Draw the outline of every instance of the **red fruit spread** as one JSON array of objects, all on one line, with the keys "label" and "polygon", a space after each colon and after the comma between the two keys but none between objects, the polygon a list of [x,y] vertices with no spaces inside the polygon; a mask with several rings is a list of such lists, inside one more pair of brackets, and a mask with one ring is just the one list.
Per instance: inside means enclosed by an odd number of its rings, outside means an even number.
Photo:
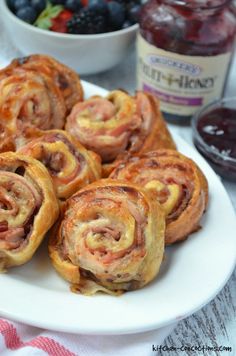
[{"label": "red fruit spread", "polygon": [[181,0],[149,0],[143,7],[140,20],[140,32],[138,38],[138,88],[154,93],[161,101],[161,106],[166,118],[179,122],[184,119],[189,119],[197,110],[211,101],[222,96],[228,72],[235,39],[236,28],[235,13],[231,1],[221,0],[195,0],[189,1]]},{"label": "red fruit spread", "polygon": [[198,133],[195,134],[194,141],[196,146],[199,150],[209,161],[217,172],[224,177],[231,180],[236,181],[236,110],[235,99],[226,99],[224,106],[215,107],[202,114],[193,124]]},{"label": "red fruit spread", "polygon": [[236,158],[236,109],[232,109],[225,107],[221,107],[223,108],[218,108],[211,111],[200,118],[197,128],[200,135],[207,144],[220,153],[228,157]]}]

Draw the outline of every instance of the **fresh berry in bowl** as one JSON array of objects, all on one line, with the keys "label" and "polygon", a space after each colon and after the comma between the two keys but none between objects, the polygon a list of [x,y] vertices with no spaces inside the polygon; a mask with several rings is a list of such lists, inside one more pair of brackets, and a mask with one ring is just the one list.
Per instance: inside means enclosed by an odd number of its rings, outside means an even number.
[{"label": "fresh berry in bowl", "polygon": [[96,34],[103,33],[107,32],[107,25],[106,16],[99,12],[94,10],[87,7],[81,10],[79,14],[74,14],[67,24],[67,32],[73,34]]},{"label": "fresh berry in bowl", "polygon": [[130,45],[134,43],[138,27],[134,15],[135,6],[141,7],[141,1],[86,0],[0,0],[0,21],[3,22],[9,41],[20,51],[23,56],[39,53],[49,55],[64,63],[75,70],[80,74],[93,74],[108,70],[113,67],[126,58],[129,52]]},{"label": "fresh berry in bowl", "polygon": [[42,29],[56,32],[74,34],[92,34],[107,33],[127,28],[137,23],[141,7],[141,0],[129,0],[125,1],[121,0],[49,0],[8,0],[7,3],[10,10],[20,19],[27,23]]}]

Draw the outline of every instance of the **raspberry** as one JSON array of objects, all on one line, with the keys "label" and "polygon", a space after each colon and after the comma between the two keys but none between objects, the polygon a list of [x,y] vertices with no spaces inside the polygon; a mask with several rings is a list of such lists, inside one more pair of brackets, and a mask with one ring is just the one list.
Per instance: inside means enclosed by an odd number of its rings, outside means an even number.
[{"label": "raspberry", "polygon": [[51,31],[65,33],[67,32],[67,22],[72,18],[73,14],[71,11],[67,10],[63,10],[63,11],[59,13],[59,15],[51,20],[52,24],[50,28]]},{"label": "raspberry", "polygon": [[67,29],[68,33],[75,34],[94,34],[103,33],[107,31],[107,23],[106,18],[104,15],[93,10],[88,8],[84,8],[78,13],[80,14],[74,14],[74,16],[68,21],[67,25]]}]

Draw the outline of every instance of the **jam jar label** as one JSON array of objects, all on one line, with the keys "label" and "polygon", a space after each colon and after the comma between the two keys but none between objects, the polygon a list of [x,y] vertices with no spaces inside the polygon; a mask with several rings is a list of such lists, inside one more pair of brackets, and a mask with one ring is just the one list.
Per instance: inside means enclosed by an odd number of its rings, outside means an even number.
[{"label": "jam jar label", "polygon": [[161,102],[161,111],[172,114],[176,114],[184,116],[189,116],[193,114],[202,106],[217,98],[221,97],[231,58],[231,53],[205,57],[180,55],[160,49],[148,43],[139,33],[137,41],[138,61],[137,76],[139,89],[149,92],[157,96]]}]

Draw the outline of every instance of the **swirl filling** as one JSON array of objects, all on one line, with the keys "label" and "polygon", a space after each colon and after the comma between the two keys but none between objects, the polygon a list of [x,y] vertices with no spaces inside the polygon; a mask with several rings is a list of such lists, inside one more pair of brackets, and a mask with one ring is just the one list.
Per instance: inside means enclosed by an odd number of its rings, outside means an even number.
[{"label": "swirl filling", "polygon": [[[154,98],[147,94],[142,92],[137,92],[136,96],[132,97],[124,92],[117,90],[110,93],[107,98],[97,97],[93,97],[83,102],[75,105],[67,119],[66,129],[71,135],[76,137],[84,146],[98,153],[102,158],[103,163],[109,163],[128,152],[131,153],[149,150],[160,144],[164,147],[167,146],[174,148],[175,146],[162,119],[158,106]],[[165,140],[159,140],[159,135],[165,136]]]},{"label": "swirl filling", "polygon": [[58,197],[61,198],[67,198],[80,188],[101,177],[101,171],[100,158],[95,153],[88,151],[81,145],[77,142],[74,142],[70,135],[61,130],[52,130],[39,133],[40,137],[32,139],[29,143],[21,148],[19,152],[30,156],[40,161],[45,165],[49,172],[56,188]]},{"label": "swirl filling", "polygon": [[[111,291],[118,290],[130,290],[139,288],[149,282],[158,272],[163,252],[164,228],[164,220],[162,210],[159,206],[153,205],[145,195],[134,186],[127,186],[112,182],[111,184],[105,180],[91,185],[75,195],[68,201],[65,213],[58,231],[57,242],[57,249],[61,259],[79,268],[80,274],[79,283],[77,283],[77,289],[86,294],[91,294],[91,281]],[[56,267],[53,251],[51,248],[51,256]],[[67,280],[66,271],[59,271]],[[156,215],[153,221],[154,210]]]},{"label": "swirl filling", "polygon": [[198,227],[199,221],[206,207],[208,198],[208,189],[207,182],[203,174],[194,162],[177,152],[170,150],[158,150],[143,155],[129,158],[118,166],[111,174],[109,178],[120,179],[131,182],[143,187],[147,192],[161,204],[165,212],[167,225],[166,236],[166,243],[172,243],[181,240],[185,238]]},{"label": "swirl filling", "polygon": [[34,217],[39,209],[41,204],[41,197],[39,189],[33,184],[14,172],[4,172],[0,171],[0,249],[10,250],[19,248],[28,237],[30,233]]},{"label": "swirl filling", "polygon": [[77,104],[72,110],[71,114],[67,119],[67,129],[72,135],[74,134],[85,147],[95,151],[102,157],[103,161],[108,162],[114,160],[117,156],[117,155],[125,150],[128,144],[130,134],[134,129],[138,127],[139,123],[135,115],[135,105],[132,98],[124,92],[118,91],[110,94],[108,98],[94,97],[82,103]]},{"label": "swirl filling", "polygon": [[43,77],[32,72],[21,73],[10,76],[0,81],[0,119],[6,130],[8,130],[11,135],[16,136],[21,135],[26,128],[32,127],[44,130],[52,128],[62,128],[64,123],[65,109],[64,105],[57,90],[49,79],[45,80]]},{"label": "swirl filling", "polygon": [[68,67],[59,62],[53,58],[49,56],[43,55],[31,55],[26,57],[14,59],[8,66],[0,71],[0,81],[5,77],[13,75],[20,72],[33,72],[46,78],[54,83],[54,85],[59,93],[63,98],[66,108],[68,114],[74,105],[78,102],[83,100],[83,91],[78,74]]}]

